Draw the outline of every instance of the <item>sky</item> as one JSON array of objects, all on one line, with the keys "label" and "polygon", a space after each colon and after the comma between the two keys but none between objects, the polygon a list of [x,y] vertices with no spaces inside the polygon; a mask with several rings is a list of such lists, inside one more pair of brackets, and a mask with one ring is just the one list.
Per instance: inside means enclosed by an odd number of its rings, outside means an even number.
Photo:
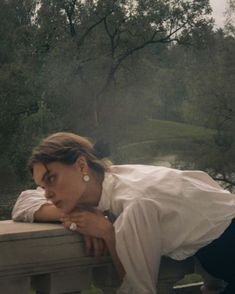
[{"label": "sky", "polygon": [[215,22],[217,27],[222,27],[224,23],[224,16],[223,14],[225,10],[226,4],[226,0],[210,0],[210,3],[213,10],[212,16],[215,18]]}]

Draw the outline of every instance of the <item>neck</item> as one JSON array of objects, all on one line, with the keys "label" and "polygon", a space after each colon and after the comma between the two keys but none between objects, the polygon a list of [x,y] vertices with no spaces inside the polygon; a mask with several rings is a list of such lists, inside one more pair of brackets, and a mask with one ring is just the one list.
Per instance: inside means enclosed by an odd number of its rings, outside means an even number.
[{"label": "neck", "polygon": [[91,171],[89,175],[90,176],[90,180],[87,184],[87,187],[81,200],[83,200],[79,203],[83,205],[94,206],[98,206],[101,197],[102,191],[102,185],[104,178],[104,174],[96,172],[92,170]]}]

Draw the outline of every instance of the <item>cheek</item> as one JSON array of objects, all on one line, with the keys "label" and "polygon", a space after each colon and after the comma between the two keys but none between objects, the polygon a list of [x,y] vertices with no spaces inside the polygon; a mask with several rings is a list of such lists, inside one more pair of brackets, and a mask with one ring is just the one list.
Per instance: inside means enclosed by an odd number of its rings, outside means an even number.
[{"label": "cheek", "polygon": [[61,187],[60,192],[58,189],[58,193],[62,192],[61,193],[62,195],[65,200],[68,200],[74,203],[75,202],[80,198],[80,196],[83,192],[83,184],[78,181],[72,181],[72,179],[68,180],[68,181],[61,183],[60,189]]},{"label": "cheek", "polygon": [[58,177],[57,185],[56,185],[58,190],[64,191],[68,190],[67,191],[71,190],[72,186],[73,187],[76,182],[75,178],[74,178],[73,174],[71,174],[68,172],[63,174]]},{"label": "cheek", "polygon": [[74,203],[75,202],[80,199],[81,195],[84,193],[85,189],[85,184],[81,177],[76,173],[72,172],[68,172],[62,175],[58,179],[56,190],[57,190],[58,195],[62,195],[61,196],[64,200],[68,200]]}]

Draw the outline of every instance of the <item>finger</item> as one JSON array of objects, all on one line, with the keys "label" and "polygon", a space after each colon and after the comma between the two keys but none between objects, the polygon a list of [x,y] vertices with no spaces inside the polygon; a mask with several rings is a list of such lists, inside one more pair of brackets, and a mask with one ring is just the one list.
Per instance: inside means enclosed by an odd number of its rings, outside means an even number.
[{"label": "finger", "polygon": [[96,239],[98,243],[100,255],[106,255],[108,253],[108,249],[104,240],[100,238],[96,238]]},{"label": "finger", "polygon": [[66,221],[62,222],[62,223],[65,228],[69,229],[70,225],[71,225],[71,221]]},{"label": "finger", "polygon": [[97,238],[92,238],[92,243],[94,252],[94,256],[96,257],[100,257],[101,255],[100,244]]},{"label": "finger", "polygon": [[72,222],[78,222],[84,220],[84,217],[79,215],[75,215],[77,216],[70,216],[69,220]]},{"label": "finger", "polygon": [[84,211],[73,211],[75,212],[71,212],[69,215],[70,218],[74,217],[78,217],[86,214],[88,212]]},{"label": "finger", "polygon": [[91,237],[89,236],[84,235],[84,253],[86,256],[90,255],[91,251],[92,245]]},{"label": "finger", "polygon": [[99,248],[101,256],[102,255],[104,255],[105,245],[105,244],[103,240],[103,239],[98,238],[97,241],[98,239]]},{"label": "finger", "polygon": [[89,213],[83,213],[85,214],[81,213],[81,214],[74,216],[76,215],[72,215],[71,214],[70,219],[73,223],[75,221],[80,222],[89,221],[87,220],[91,221],[95,221],[99,219],[100,215],[94,214],[95,213],[91,213],[87,212]]},{"label": "finger", "polygon": [[[73,219],[75,220],[70,220],[70,223],[76,223],[77,227],[80,229],[86,229],[87,225],[86,227],[86,222],[80,221],[81,220],[77,220]],[[87,233],[85,232],[84,232],[85,234]],[[87,235],[89,235],[88,233]]]},{"label": "finger", "polygon": [[104,240],[102,240],[104,245],[103,254],[104,255],[108,255],[109,254],[109,250]]},{"label": "finger", "polygon": [[92,214],[95,210],[96,209],[90,206],[84,205],[82,205],[80,204],[78,208],[71,213],[78,211],[77,212],[81,213],[85,213],[89,212],[87,213],[92,212]]},{"label": "finger", "polygon": [[62,222],[66,222],[70,220],[69,217],[65,216],[67,217],[60,217],[60,221]]}]

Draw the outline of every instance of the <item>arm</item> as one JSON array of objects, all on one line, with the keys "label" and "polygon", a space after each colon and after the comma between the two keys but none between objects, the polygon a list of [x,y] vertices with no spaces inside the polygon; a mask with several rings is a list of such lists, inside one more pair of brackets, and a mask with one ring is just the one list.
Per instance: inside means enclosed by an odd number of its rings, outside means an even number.
[{"label": "arm", "polygon": [[65,227],[69,228],[69,227],[72,222],[76,223],[78,227],[77,231],[82,234],[86,236],[90,236],[92,238],[96,238],[104,240],[105,244],[107,247],[114,263],[114,265],[118,273],[121,280],[124,278],[125,272],[123,267],[120,261],[116,251],[116,247],[115,232],[113,224],[105,217],[101,211],[96,210],[88,211],[82,209],[75,211],[68,215],[66,215],[61,219],[65,226]]},{"label": "arm", "polygon": [[102,237],[104,240],[111,256],[115,267],[119,276],[120,280],[122,281],[125,275],[125,271],[123,266],[118,256],[116,249],[116,240],[114,227],[112,223],[110,222]]},{"label": "arm", "polygon": [[156,288],[162,251],[162,242],[161,238],[162,236],[160,219],[158,212],[158,208],[154,202],[146,199],[143,199],[129,205],[118,218],[114,225],[116,234],[116,247],[117,253],[126,271],[126,274],[120,289],[119,289],[118,294],[128,293],[133,294],[156,294],[157,292]]},{"label": "arm", "polygon": [[120,277],[123,281],[121,288],[118,291],[119,294],[129,293],[130,294],[156,294],[156,285],[162,251],[161,232],[161,228],[158,213],[158,207],[150,200],[138,201],[128,206],[118,218],[113,225],[110,221],[106,219],[102,213],[97,211],[96,213],[89,211],[77,211],[65,217],[64,222],[66,227],[70,227],[71,222],[75,222],[78,228],[77,231],[83,234],[104,239],[109,250],[115,266]]},{"label": "arm", "polygon": [[34,190],[27,190],[22,192],[18,198],[13,208],[12,213],[12,219],[15,221],[29,222],[38,221],[55,221],[59,220],[60,216],[59,211],[52,203],[48,202],[45,196],[43,188],[38,188]]},{"label": "arm", "polygon": [[61,216],[61,212],[57,207],[52,204],[48,203],[45,204],[43,204],[36,212],[35,210],[34,217],[34,221],[45,222],[55,221],[59,221]]}]

